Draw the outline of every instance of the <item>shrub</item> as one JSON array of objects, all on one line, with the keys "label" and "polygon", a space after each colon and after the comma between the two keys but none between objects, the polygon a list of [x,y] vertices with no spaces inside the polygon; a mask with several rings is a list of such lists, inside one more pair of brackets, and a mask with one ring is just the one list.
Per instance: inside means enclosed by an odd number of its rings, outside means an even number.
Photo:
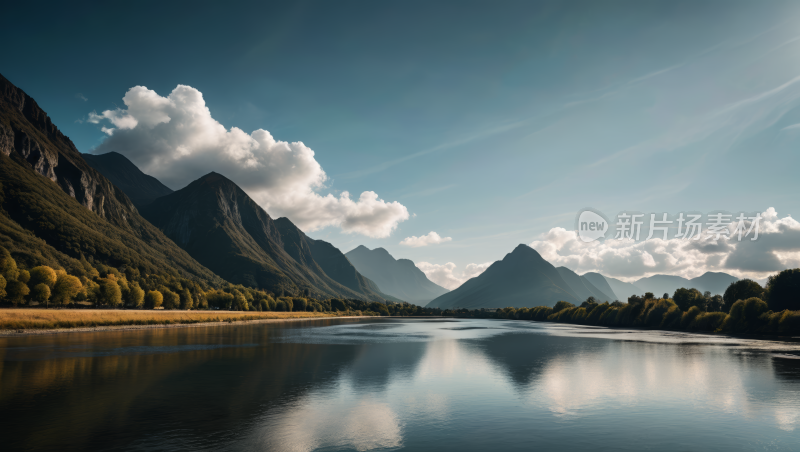
[{"label": "shrub", "polygon": [[724,308],[723,308],[725,312],[729,312],[733,304],[737,301],[755,297],[758,298],[763,299],[764,289],[761,285],[754,281],[749,279],[743,279],[731,283],[725,291],[723,296]]},{"label": "shrub", "polygon": [[51,289],[53,288],[57,280],[57,274],[50,266],[38,266],[30,270],[30,279],[27,284],[31,287],[33,287],[39,284],[45,284]]},{"label": "shrub", "polygon": [[692,322],[688,327],[689,330],[696,331],[705,331],[712,332],[718,330],[727,316],[724,312],[702,312],[694,318]]},{"label": "shrub", "polygon": [[151,290],[146,293],[145,299],[145,304],[147,307],[152,309],[161,307],[163,302],[163,294],[156,290]]},{"label": "shrub", "polygon": [[789,269],[769,277],[766,290],[769,309],[775,312],[786,310],[800,310],[800,269]]},{"label": "shrub", "polygon": [[681,324],[681,320],[683,313],[677,305],[669,308],[662,318],[661,328],[668,329],[676,329],[680,328]]},{"label": "shrub", "polygon": [[553,308],[552,307],[554,313],[558,312],[564,309],[570,308],[574,308],[575,306],[574,304],[564,301],[558,301]]},{"label": "shrub", "polygon": [[689,326],[702,311],[696,306],[694,306],[684,313],[683,314],[680,323],[680,328],[686,330]]},{"label": "shrub", "polygon": [[725,331],[738,333],[749,332],[755,332],[763,326],[764,319],[760,318],[762,314],[768,311],[768,307],[767,303],[760,299],[754,297],[746,300],[740,300],[734,303],[728,315],[721,326],[721,330]]}]

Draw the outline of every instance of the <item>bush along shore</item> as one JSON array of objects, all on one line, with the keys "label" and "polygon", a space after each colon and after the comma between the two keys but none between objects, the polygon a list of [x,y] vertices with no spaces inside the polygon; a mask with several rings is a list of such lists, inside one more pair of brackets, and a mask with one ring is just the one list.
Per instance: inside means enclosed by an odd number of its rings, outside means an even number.
[{"label": "bush along shore", "polygon": [[667,293],[660,297],[648,292],[642,296],[631,296],[626,302],[598,303],[591,297],[579,306],[563,301],[556,303],[554,307],[515,308],[511,307],[494,310],[447,310],[442,314],[459,317],[513,319],[612,327],[627,327],[700,332],[788,336],[800,336],[800,269],[789,269],[769,278],[766,288],[751,280],[745,279],[732,283],[722,296],[708,293],[702,294],[695,289],[678,288],[671,297]]}]

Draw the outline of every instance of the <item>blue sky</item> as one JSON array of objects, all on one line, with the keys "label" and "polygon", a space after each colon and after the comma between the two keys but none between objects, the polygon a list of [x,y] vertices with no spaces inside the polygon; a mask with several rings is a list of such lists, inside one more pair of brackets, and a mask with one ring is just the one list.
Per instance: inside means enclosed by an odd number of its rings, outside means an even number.
[{"label": "blue sky", "polygon": [[[200,91],[212,117],[226,128],[267,129],[276,140],[304,142],[328,177],[320,194],[373,191],[383,200],[403,204],[410,215],[387,237],[369,237],[330,225],[309,234],[329,241],[346,252],[360,244],[385,247],[395,256],[433,264],[455,263],[457,269],[499,259],[518,244],[537,241],[554,228],[572,229],[578,209],[590,206],[612,216],[621,211],[663,212],[762,211],[773,206],[780,217],[800,215],[797,170],[800,159],[800,109],[800,5],[790,2],[420,2],[174,3],[7,6],[0,37],[7,45],[0,57],[0,72],[35,98],[82,152],[91,152],[109,138],[88,114],[123,108],[122,99],[130,88],[141,85],[166,97],[181,83]],[[400,240],[434,231],[452,241],[416,248],[400,246]]]}]

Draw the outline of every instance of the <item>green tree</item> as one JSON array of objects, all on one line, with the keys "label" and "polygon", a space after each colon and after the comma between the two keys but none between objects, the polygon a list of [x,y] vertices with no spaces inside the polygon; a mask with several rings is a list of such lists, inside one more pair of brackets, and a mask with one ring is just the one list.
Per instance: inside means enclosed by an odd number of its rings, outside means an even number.
[{"label": "green tree", "polygon": [[764,288],[758,283],[750,279],[743,279],[731,283],[725,291],[723,295],[724,306],[723,310],[728,313],[734,303],[739,300],[744,300],[755,297],[756,298],[764,299]]},{"label": "green tree", "polygon": [[114,307],[121,305],[122,301],[122,293],[119,285],[113,278],[101,278],[96,281],[99,287],[97,294],[98,301],[101,304],[108,305]]},{"label": "green tree", "polygon": [[37,266],[30,270],[30,279],[27,284],[31,287],[33,287],[39,284],[45,284],[51,289],[53,288],[57,280],[57,275],[55,270],[48,266]]},{"label": "green tree", "polygon": [[293,310],[296,311],[305,311],[308,304],[307,300],[303,298],[293,298]]},{"label": "green tree", "polygon": [[180,308],[184,310],[191,310],[194,306],[194,301],[192,296],[188,289],[184,288],[180,293]]},{"label": "green tree", "polygon": [[575,307],[575,305],[571,303],[564,301],[558,301],[553,308],[553,313],[558,312],[564,309],[573,308]]},{"label": "green tree", "polygon": [[18,271],[18,275],[17,279],[22,282],[26,284],[28,284],[28,283],[30,279],[30,274],[28,270],[21,269]]},{"label": "green tree", "polygon": [[18,279],[18,270],[16,262],[12,257],[8,250],[0,246],[0,274],[2,274],[7,281],[15,280]]},{"label": "green tree", "polygon": [[777,312],[785,310],[800,310],[800,269],[788,269],[769,277],[766,288],[767,296],[767,302],[770,310]]},{"label": "green tree", "polygon": [[163,288],[159,291],[163,294],[163,305],[165,309],[175,309],[179,308],[180,304],[180,298],[178,294],[172,291],[167,288]]},{"label": "green tree", "polygon": [[12,280],[7,283],[6,289],[7,295],[10,301],[16,306],[20,303],[24,303],[24,298],[29,294],[30,290],[26,284],[18,280]]},{"label": "green tree", "polygon": [[702,293],[698,290],[693,288],[692,289],[680,288],[675,291],[672,299],[679,308],[683,311],[688,311],[691,307],[696,306],[702,310],[705,308],[705,299]]},{"label": "green tree", "polygon": [[30,293],[31,300],[41,303],[46,303],[49,301],[51,293],[50,289],[47,285],[43,283],[39,283],[33,287]]},{"label": "green tree", "polygon": [[145,305],[150,308],[157,308],[162,306],[163,301],[163,297],[162,293],[156,290],[151,290],[146,293],[145,299]]},{"label": "green tree", "polygon": [[246,299],[242,293],[238,290],[234,289],[232,293],[234,297],[234,305],[237,310],[248,311],[248,304]]},{"label": "green tree", "polygon": [[51,296],[51,300],[55,303],[63,305],[65,304],[69,304],[75,296],[83,290],[83,286],[77,277],[65,274],[58,277],[53,289]]},{"label": "green tree", "polygon": [[141,289],[138,283],[134,282],[129,284],[129,289],[126,301],[131,307],[136,308],[142,308],[144,304],[145,293],[143,289]]},{"label": "green tree", "polygon": [[0,275],[0,299],[2,299],[6,297],[6,293],[5,289],[7,284],[5,277],[1,274]]}]

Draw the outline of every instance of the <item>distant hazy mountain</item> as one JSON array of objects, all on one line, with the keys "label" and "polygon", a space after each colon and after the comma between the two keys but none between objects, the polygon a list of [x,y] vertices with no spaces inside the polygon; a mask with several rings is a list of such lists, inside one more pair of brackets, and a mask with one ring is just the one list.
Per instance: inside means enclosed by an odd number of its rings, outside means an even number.
[{"label": "distant hazy mountain", "polygon": [[569,287],[579,300],[585,300],[590,297],[594,297],[597,301],[602,302],[608,301],[612,303],[615,299],[614,295],[610,295],[599,289],[588,279],[575,273],[571,270],[563,266],[557,268],[560,275],[569,286]]},{"label": "distant hazy mountain", "polygon": [[164,185],[157,179],[144,173],[127,158],[117,152],[112,152],[100,155],[82,154],[82,156],[90,166],[101,173],[128,196],[137,209],[141,210],[145,206],[149,204],[155,199],[172,193],[173,191]]},{"label": "distant hazy mountain", "polygon": [[[212,172],[172,194],[158,198],[142,210],[143,215],[198,261],[230,282],[267,289],[277,293],[295,294],[308,289],[314,297],[346,297],[380,301],[386,298],[376,291],[373,285],[351,268],[348,275],[346,258],[342,256],[337,260],[335,248],[323,242],[311,240],[288,220],[273,221],[267,213],[233,182],[221,175]],[[346,283],[341,283],[327,274],[315,259],[315,254],[335,276]]]},{"label": "distant hazy mountain", "polygon": [[665,292],[672,296],[677,288],[693,288],[697,289],[701,292],[710,291],[712,295],[723,294],[725,290],[731,282],[735,282],[739,279],[725,273],[713,272],[708,272],[698,277],[690,280],[682,277],[669,275],[656,275],[638,280],[634,284],[645,292],[651,292],[657,296],[662,296]]},{"label": "distant hazy mountain", "polygon": [[609,285],[605,278],[601,274],[592,272],[589,272],[582,275],[582,278],[586,280],[590,284],[591,284],[605,296],[608,301],[612,302],[618,299],[616,295]]},{"label": "distant hazy mountain", "polygon": [[435,298],[448,292],[448,290],[430,281],[427,277],[410,259],[396,259],[383,248],[378,248],[370,250],[362,245],[345,254],[347,258],[360,273],[376,283],[382,292],[412,303],[423,306]]},{"label": "distant hazy mountain", "polygon": [[552,306],[560,300],[576,303],[584,301],[578,299],[561,276],[558,270],[527,245],[521,244],[501,260],[494,263],[480,275],[467,281],[458,288],[431,301],[428,307],[477,309],[484,308]]},{"label": "distant hazy mountain", "polygon": [[690,283],[692,287],[696,288],[702,292],[709,291],[713,294],[724,294],[725,291],[731,283],[740,280],[737,278],[728,274],[720,272],[707,272],[699,277],[691,279]]},{"label": "distant hazy mountain", "polygon": [[[604,278],[616,296],[616,299],[623,302],[627,302],[628,298],[633,295],[641,296],[646,292],[633,284],[624,282],[618,279],[593,273],[593,275],[598,275]],[[583,276],[590,275],[587,274]]]},{"label": "distant hazy mountain", "polygon": [[274,221],[282,240],[284,250],[297,262],[306,267],[314,270],[321,269],[322,273],[316,272],[319,277],[327,276],[342,285],[358,293],[365,294],[377,293],[382,297],[394,301],[407,301],[382,292],[377,284],[360,273],[342,252],[331,244],[321,240],[315,240],[308,237],[287,218],[283,217]]}]

